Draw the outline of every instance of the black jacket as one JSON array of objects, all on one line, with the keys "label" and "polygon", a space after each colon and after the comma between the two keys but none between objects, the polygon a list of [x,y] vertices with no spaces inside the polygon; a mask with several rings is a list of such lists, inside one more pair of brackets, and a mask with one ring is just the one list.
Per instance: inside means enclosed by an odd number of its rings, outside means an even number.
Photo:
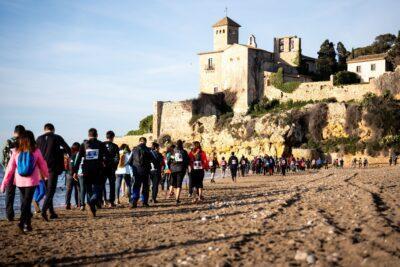
[{"label": "black jacket", "polygon": [[104,144],[108,152],[108,156],[106,160],[106,168],[108,168],[114,171],[117,169],[119,161],[119,147],[115,144],[114,143],[109,141],[105,141]]},{"label": "black jacket", "polygon": [[237,168],[238,166],[238,158],[235,156],[231,156],[228,161],[228,166],[229,164],[230,168]]},{"label": "black jacket", "polygon": [[95,138],[92,138],[82,144],[76,160],[77,164],[74,167],[74,173],[78,173],[79,168],[80,164],[79,164],[82,160],[82,174],[85,176],[89,175],[92,176],[99,176],[102,174],[107,158],[108,151],[103,143]]},{"label": "black jacket", "polygon": [[152,160],[153,165],[156,172],[161,173],[161,169],[164,161],[162,154],[155,150],[151,150]]},{"label": "black jacket", "polygon": [[[171,157],[172,158],[171,167],[170,165],[171,172],[175,173],[178,172],[186,172],[187,169],[189,165],[190,160],[188,154],[186,150],[182,149],[183,150],[176,148],[175,149]],[[181,154],[182,156],[182,161],[177,161],[176,156],[177,158],[177,154]]]},{"label": "black jacket", "polygon": [[138,146],[133,149],[129,159],[128,162],[131,167],[134,174],[142,175],[146,175],[150,174],[151,165],[153,158],[151,154],[150,149],[144,144],[139,144]]},{"label": "black jacket", "polygon": [[47,163],[48,168],[51,173],[61,174],[64,169],[64,153],[71,154],[70,148],[61,136],[58,135],[51,132],[42,135],[38,137],[36,141],[38,147]]}]

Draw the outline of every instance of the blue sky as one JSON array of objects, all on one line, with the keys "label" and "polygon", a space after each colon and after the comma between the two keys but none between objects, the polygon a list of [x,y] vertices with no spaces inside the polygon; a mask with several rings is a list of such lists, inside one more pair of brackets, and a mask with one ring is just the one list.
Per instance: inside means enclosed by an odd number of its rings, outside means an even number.
[{"label": "blue sky", "polygon": [[245,44],[250,33],[256,35],[258,46],[271,51],[273,37],[292,34],[301,37],[304,55],[316,56],[321,43],[327,38],[334,42],[342,41],[348,49],[369,44],[376,35],[389,32],[396,33],[400,28],[400,1],[370,1],[366,0],[330,1],[319,0],[301,1],[250,1],[198,1],[171,0],[157,1],[38,1],[0,0],[0,141],[4,142],[11,134],[15,124],[22,124],[39,135],[45,122],[54,122],[57,132],[64,136],[68,142],[81,141],[86,135],[88,127],[97,127],[102,139],[106,130],[113,129],[117,135],[123,135],[129,130],[137,127],[139,120],[152,112],[152,103],[156,100],[178,100],[196,97],[198,93],[198,60],[196,52],[212,50],[212,36],[211,25],[224,16],[224,8],[228,6],[228,16],[242,25],[240,32],[240,42]]}]

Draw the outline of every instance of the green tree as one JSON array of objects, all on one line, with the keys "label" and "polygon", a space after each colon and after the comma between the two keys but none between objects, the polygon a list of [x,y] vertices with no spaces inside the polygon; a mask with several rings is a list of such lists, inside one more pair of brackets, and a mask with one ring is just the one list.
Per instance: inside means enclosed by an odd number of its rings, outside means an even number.
[{"label": "green tree", "polygon": [[342,42],[338,42],[337,45],[337,46],[338,62],[337,70],[340,71],[348,70],[347,69],[347,58],[348,58],[350,54],[345,47]]},{"label": "green tree", "polygon": [[132,130],[127,133],[127,135],[141,135],[146,133],[150,133],[152,132],[153,116],[154,115],[148,115],[140,121],[139,125],[139,129],[135,130]]},{"label": "green tree", "polygon": [[336,52],[335,51],[334,44],[327,39],[322,44],[318,53],[317,66],[317,71],[320,76],[321,80],[329,80],[330,75],[335,73],[337,70]]},{"label": "green tree", "polygon": [[400,65],[400,32],[399,30],[398,35],[391,49],[389,50],[388,55],[388,60],[390,63],[394,68],[399,65]]}]

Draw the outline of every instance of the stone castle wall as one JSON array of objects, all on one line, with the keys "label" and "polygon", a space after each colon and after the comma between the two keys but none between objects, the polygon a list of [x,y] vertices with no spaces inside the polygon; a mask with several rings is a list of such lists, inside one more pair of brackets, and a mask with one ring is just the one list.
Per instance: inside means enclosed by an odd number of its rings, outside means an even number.
[{"label": "stone castle wall", "polygon": [[301,83],[299,87],[292,93],[286,93],[278,89],[273,86],[266,86],[264,89],[264,95],[269,99],[277,99],[281,101],[285,102],[289,100],[297,101],[320,100],[335,97],[339,102],[344,101],[357,100],[361,100],[366,93],[374,93],[378,94],[380,93],[372,83],[355,84],[349,85],[333,86],[329,80],[325,82],[311,82]]}]

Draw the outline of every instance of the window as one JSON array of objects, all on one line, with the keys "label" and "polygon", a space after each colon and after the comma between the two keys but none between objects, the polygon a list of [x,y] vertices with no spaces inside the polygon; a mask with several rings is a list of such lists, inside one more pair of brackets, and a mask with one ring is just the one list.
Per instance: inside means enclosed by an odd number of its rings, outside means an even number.
[{"label": "window", "polygon": [[284,40],[283,39],[279,39],[279,51],[282,52],[284,51]]},{"label": "window", "polygon": [[218,93],[218,87],[214,87],[214,93]]},{"label": "window", "polygon": [[218,34],[218,30],[216,30],[216,34]]},{"label": "window", "polygon": [[223,33],[225,33],[225,29],[224,28]]},{"label": "window", "polygon": [[356,72],[359,73],[361,72],[361,66],[356,66]]},{"label": "window", "polygon": [[214,70],[213,58],[209,58],[208,61],[208,63],[206,67],[206,70]]},{"label": "window", "polygon": [[290,39],[290,46],[289,50],[294,50],[294,41],[291,37]]},{"label": "window", "polygon": [[375,71],[376,69],[376,64],[371,64],[371,71]]}]

